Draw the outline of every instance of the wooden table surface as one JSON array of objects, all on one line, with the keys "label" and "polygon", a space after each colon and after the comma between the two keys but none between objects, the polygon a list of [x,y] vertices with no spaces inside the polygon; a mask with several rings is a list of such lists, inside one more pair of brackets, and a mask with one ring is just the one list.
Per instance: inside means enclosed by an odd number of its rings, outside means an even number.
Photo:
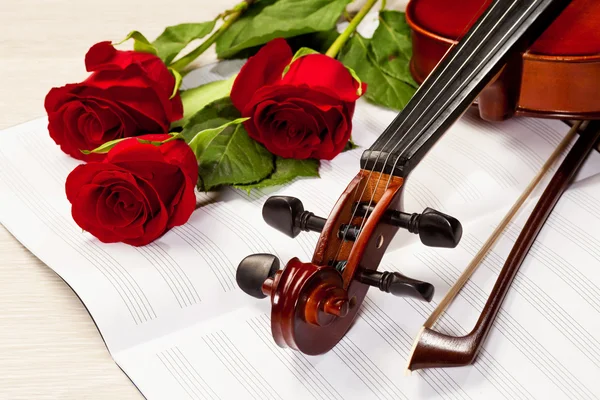
[{"label": "wooden table surface", "polygon": [[[139,399],[144,398],[111,358],[92,320],[76,295],[58,276],[30,253],[0,225],[0,399]],[[178,23],[208,20],[240,0],[180,0],[174,1],[136,0],[0,0],[0,130],[44,115],[43,100],[50,87],[83,80],[87,74],[84,68],[84,54],[93,43],[106,40],[118,41],[135,28],[153,39],[166,26]],[[214,53],[210,51],[198,61],[205,63],[214,60]],[[388,6],[401,7],[406,1],[388,1]]]}]

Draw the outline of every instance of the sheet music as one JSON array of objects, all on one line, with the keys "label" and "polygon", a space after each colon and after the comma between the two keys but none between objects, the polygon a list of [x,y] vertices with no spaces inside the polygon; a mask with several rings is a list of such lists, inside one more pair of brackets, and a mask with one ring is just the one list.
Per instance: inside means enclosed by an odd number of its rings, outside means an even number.
[{"label": "sheet music", "polygon": [[[437,289],[433,303],[423,303],[370,290],[356,324],[340,344],[324,356],[310,357],[277,346],[270,335],[270,302],[256,300],[239,291],[235,282],[235,268],[247,254],[270,251],[284,262],[295,256],[310,260],[318,235],[307,233],[291,240],[264,224],[260,212],[264,200],[273,193],[298,196],[309,210],[325,217],[345,187],[358,171],[360,155],[397,114],[359,101],[354,120],[354,139],[361,148],[343,154],[321,166],[321,179],[300,179],[284,187],[250,193],[228,188],[220,193],[198,194],[199,207],[186,225],[174,229],[152,244],[140,249],[120,244],[104,245],[73,223],[63,187],[67,174],[79,163],[63,154],[48,136],[45,119],[32,121],[0,133],[0,222],[32,252],[64,278],[82,299],[102,334],[115,361],[148,399],[310,399],[600,399],[600,345],[597,333],[600,328],[600,158],[595,152],[553,213],[521,269],[474,367],[420,371],[405,377],[404,372],[411,345],[421,325],[568,130],[567,124],[557,121],[518,118],[501,123],[489,124],[468,113],[451,128],[406,181],[404,211],[418,213],[428,206],[453,215],[463,222],[464,236],[458,249],[426,249],[413,234],[399,233],[380,267],[433,283]],[[534,203],[533,199],[511,226],[440,323],[439,329],[454,334],[467,334],[483,306],[498,273]],[[201,69],[185,78],[189,87],[233,74],[241,63],[226,63]]]}]

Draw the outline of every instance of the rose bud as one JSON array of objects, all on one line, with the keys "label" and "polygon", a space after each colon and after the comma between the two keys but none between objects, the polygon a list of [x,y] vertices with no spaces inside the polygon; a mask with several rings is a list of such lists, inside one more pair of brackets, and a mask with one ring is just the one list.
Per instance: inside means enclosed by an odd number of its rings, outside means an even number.
[{"label": "rose bud", "polygon": [[[360,84],[341,62],[322,54],[314,54],[303,56],[292,63],[289,69],[282,78],[285,69],[293,60],[292,50],[284,39],[275,39],[266,45],[244,65],[234,83],[231,93],[232,102],[244,117],[251,117],[244,124],[249,136],[264,145],[270,152],[285,158],[305,159],[310,158],[331,160],[343,150],[351,136],[355,102],[359,98]],[[363,83],[362,92],[367,89]]]},{"label": "rose bud", "polygon": [[45,100],[45,108],[48,114],[50,135],[63,151],[77,159],[89,161],[102,159],[102,154],[83,154],[80,150],[92,150],[109,141],[122,138],[157,132],[168,132],[171,123],[183,117],[183,107],[179,94],[170,99],[175,86],[175,79],[161,60],[156,55],[133,51],[118,51],[108,42],[102,42],[91,47],[86,56],[85,61],[87,71],[92,73],[84,82],[51,89]]},{"label": "rose bud", "polygon": [[183,140],[174,140],[160,145],[141,143],[137,140],[163,141],[171,137],[168,133],[157,135],[146,135],[121,141],[111,150],[101,162],[92,162],[78,166],[69,175],[66,182],[66,195],[72,206],[72,216],[79,226],[105,243],[123,242],[135,246],[143,246],[158,238],[171,228],[186,223],[195,209],[196,201],[194,188],[197,181],[198,170],[196,158],[190,147]]}]

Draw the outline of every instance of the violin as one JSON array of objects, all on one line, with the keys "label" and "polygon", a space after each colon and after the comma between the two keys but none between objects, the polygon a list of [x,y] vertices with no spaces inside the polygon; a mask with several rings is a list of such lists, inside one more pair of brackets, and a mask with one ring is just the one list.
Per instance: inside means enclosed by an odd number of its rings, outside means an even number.
[{"label": "violin", "polygon": [[[438,53],[419,54],[425,47],[417,43],[422,32],[414,33],[416,53],[413,58],[413,71],[424,78],[418,90],[403,110],[361,157],[359,172],[343,192],[327,218],[319,217],[305,210],[299,199],[274,195],[263,205],[263,219],[272,227],[293,238],[305,230],[321,233],[312,260],[305,262],[293,257],[283,269],[275,256],[267,254],[250,255],[240,262],[236,275],[237,284],[246,293],[257,298],[269,298],[271,305],[271,329],[275,342],[282,347],[288,347],[309,355],[322,354],[332,349],[344,336],[352,324],[370,286],[397,296],[408,296],[430,302],[435,291],[433,285],[395,273],[378,271],[379,264],[395,234],[401,229],[417,234],[425,246],[453,248],[459,244],[462,234],[462,226],[456,218],[428,208],[421,214],[404,212],[401,208],[402,189],[411,172],[450,126],[477,100],[485,110],[487,96],[493,92],[506,93],[498,102],[508,104],[519,112],[519,103],[503,100],[518,98],[511,90],[526,86],[524,81],[503,91],[492,88],[504,74],[507,81],[513,82],[513,62],[542,35],[571,3],[584,3],[595,9],[590,0],[498,0],[492,2],[480,0],[488,5],[455,43],[446,43],[447,51],[440,49]],[[409,6],[415,21],[423,24],[427,8],[418,7],[421,2],[433,6],[433,0],[413,0]],[[590,117],[600,116],[598,107],[569,115]],[[463,1],[471,11],[478,1]],[[567,111],[558,106],[553,115],[558,116]],[[511,115],[504,110],[502,118]]]},{"label": "violin", "polygon": [[[481,118],[490,121],[500,121],[515,115],[542,118],[557,118],[575,120],[600,119],[600,28],[600,0],[572,0],[566,8],[531,45],[512,54],[491,82],[481,92],[474,104],[478,106]],[[418,83],[422,83],[448,51],[458,43],[462,36],[491,4],[493,0],[462,0],[459,7],[455,2],[440,0],[413,0],[406,7],[406,20],[410,27],[414,52],[410,65],[411,74]]]},{"label": "violin", "polygon": [[[466,366],[474,362],[491,328],[514,278],[553,208],[600,138],[600,57],[600,3],[596,0],[573,0],[564,10],[530,46],[513,54],[493,79],[482,91],[474,103],[478,107],[481,118],[490,121],[504,120],[515,115],[543,118],[562,118],[577,120],[571,130],[555,150],[553,154],[474,258],[425,322],[416,337],[407,364],[408,371],[430,368],[442,368]],[[470,332],[461,336],[449,335],[435,330],[434,325],[460,291],[525,200],[560,154],[567,154],[533,209],[503,266],[479,318]],[[415,80],[422,82],[435,68],[445,53],[459,42],[462,34],[485,9],[496,6],[489,0],[464,0],[458,10],[442,0],[420,0],[411,2],[407,7],[406,18],[412,29],[412,41],[416,50],[409,66]],[[566,150],[578,131],[580,135],[571,149]]]}]

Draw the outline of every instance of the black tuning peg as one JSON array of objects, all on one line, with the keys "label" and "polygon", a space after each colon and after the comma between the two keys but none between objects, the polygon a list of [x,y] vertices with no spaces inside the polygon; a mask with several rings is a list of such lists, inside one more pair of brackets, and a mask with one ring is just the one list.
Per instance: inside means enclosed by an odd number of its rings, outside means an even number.
[{"label": "black tuning peg", "polygon": [[326,219],[316,216],[311,212],[305,211],[302,203],[298,198],[283,196],[272,196],[264,203],[262,214],[264,219],[267,224],[290,237],[294,238],[302,231],[307,231],[321,232],[325,225]]},{"label": "black tuning peg", "polygon": [[401,297],[410,297],[429,302],[432,300],[435,291],[434,286],[429,283],[412,279],[405,276],[399,273],[385,272],[380,272],[376,270],[359,269],[355,279],[364,284],[378,288],[382,291]]},{"label": "black tuning peg", "polygon": [[423,213],[417,216],[416,220],[413,224],[413,230],[408,230],[414,233],[418,233],[423,244],[427,246],[435,247],[454,248],[459,244],[462,236],[462,224],[455,218],[430,208],[427,208]]},{"label": "black tuning peg", "polygon": [[[424,245],[432,247],[453,248],[457,246],[461,239],[462,235],[462,224],[455,218],[430,208],[426,208],[422,214],[415,213],[411,214],[398,211],[389,210],[383,215],[382,222],[387,224],[394,225],[407,230],[412,233],[419,235],[421,241]],[[358,204],[358,214],[364,216],[370,213],[374,209],[364,204]]]},{"label": "black tuning peg", "polygon": [[274,277],[276,273],[280,268],[280,262],[278,258],[270,254],[254,254],[243,259],[238,266],[236,274],[236,280],[239,287],[246,293],[254,297],[261,299],[267,297],[262,290],[262,286],[267,279]]}]

